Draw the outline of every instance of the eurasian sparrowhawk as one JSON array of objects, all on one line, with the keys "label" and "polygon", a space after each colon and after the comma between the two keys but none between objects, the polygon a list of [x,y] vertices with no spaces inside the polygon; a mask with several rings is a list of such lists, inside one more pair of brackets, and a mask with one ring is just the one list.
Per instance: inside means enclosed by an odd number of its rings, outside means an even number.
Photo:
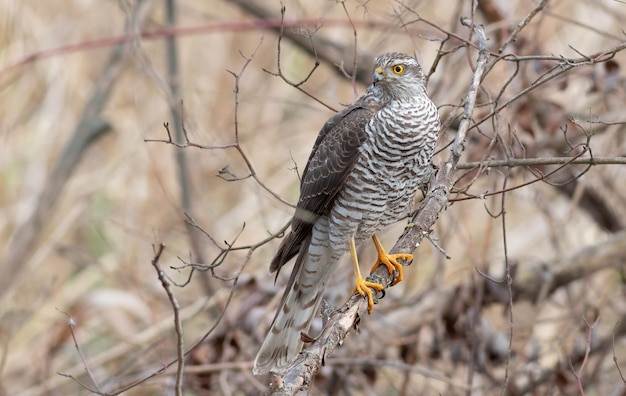
[{"label": "eurasian sparrowhawk", "polygon": [[301,333],[307,331],[321,301],[325,285],[346,252],[350,251],[356,279],[355,291],[368,298],[369,313],[374,308],[371,289],[382,290],[382,285],[365,281],[360,273],[355,246],[372,237],[378,252],[378,260],[374,267],[384,264],[392,275],[397,270],[395,282],[402,280],[402,266],[397,259],[412,260],[412,254],[390,255],[382,247],[375,234],[405,216],[418,188],[428,182],[431,160],[438,136],[440,125],[437,108],[427,95],[423,71],[415,58],[401,53],[388,53],[375,58],[374,80],[362,97],[328,120],[317,137],[302,176],[300,188],[301,192],[289,234],[284,239],[270,265],[271,272],[277,271],[293,257],[297,258],[284,294],[270,329],[254,362],[254,373],[281,372],[299,353],[302,345]]}]

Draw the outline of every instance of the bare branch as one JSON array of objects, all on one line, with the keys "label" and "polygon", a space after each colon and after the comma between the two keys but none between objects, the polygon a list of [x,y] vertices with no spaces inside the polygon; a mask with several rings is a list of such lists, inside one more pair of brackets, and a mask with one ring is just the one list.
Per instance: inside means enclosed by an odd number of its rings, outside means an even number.
[{"label": "bare branch", "polygon": [[176,396],[182,396],[182,388],[184,364],[184,357],[183,334],[182,325],[180,317],[180,306],[171,289],[171,284],[163,270],[161,270],[158,263],[162,253],[164,251],[165,245],[161,243],[155,251],[155,255],[151,262],[152,265],[155,269],[162,286],[165,291],[172,306],[174,317],[175,330],[177,338],[177,368],[175,392]]},{"label": "bare branch", "polygon": [[[626,41],[625,41],[607,50],[598,52],[587,57],[576,58],[552,57],[552,60],[558,62],[555,66],[539,77],[527,87],[521,90],[481,119],[475,123],[475,127],[486,121],[515,101],[557,77],[569,72],[573,68],[585,65],[592,65],[609,61],[618,53],[626,49]],[[516,62],[520,60],[519,56],[506,54],[508,55],[503,55],[501,59]]]},{"label": "bare branch", "polygon": [[[480,45],[480,49],[475,71],[467,94],[465,100],[463,116],[461,120],[458,132],[455,138],[451,156],[446,165],[455,168],[460,158],[461,154],[464,149],[465,138],[470,125],[471,118],[475,104],[479,85],[486,70],[489,53],[487,48],[485,32],[481,27],[477,28],[474,24]],[[469,19],[463,18],[460,22],[466,26],[471,27]]]},{"label": "bare branch", "polygon": [[286,77],[282,70],[281,63],[281,57],[282,49],[281,45],[284,34],[284,24],[283,24],[286,11],[286,7],[281,3],[281,23],[277,46],[277,72],[273,72],[266,69],[262,69],[269,74],[279,77],[287,84],[297,89],[301,92],[329,109],[334,111],[334,109],[307,91],[302,88],[302,85],[308,81],[320,64],[315,47],[311,38],[312,34],[310,32],[309,36],[315,57],[314,64],[307,75],[300,82],[295,82]]},{"label": "bare branch", "polygon": [[494,192],[486,192],[479,195],[481,196],[472,196],[456,198],[450,201],[461,201],[469,199],[474,199],[478,198],[482,199],[485,197],[504,193],[510,191],[515,190],[534,183],[541,181],[548,183],[553,185],[553,183],[549,183],[546,179],[550,176],[558,172],[567,166],[575,160],[583,155],[588,151],[585,149],[576,156],[570,158],[570,162],[567,162],[551,171],[545,174],[539,175],[538,174],[537,178],[503,190]]},{"label": "bare branch", "polygon": [[63,376],[70,378],[78,383],[83,387],[93,393],[101,394],[101,390],[97,381],[87,362],[85,357],[78,343],[75,332],[75,328],[76,324],[73,318],[66,312],[61,311],[67,318],[67,323],[75,348],[78,353],[85,370],[95,387],[95,390],[93,390],[89,387],[71,375],[61,373],[57,373]]},{"label": "bare branch", "polygon": [[[585,356],[581,356],[579,351],[574,351],[563,359],[559,359],[556,363],[551,366],[545,366],[540,368],[541,371],[533,375],[529,382],[515,389],[515,394],[528,394],[536,390],[539,385],[553,380],[556,375],[563,377],[567,372],[563,369],[566,364],[574,360],[578,361]],[[590,352],[589,356],[596,355],[602,356],[607,349],[611,347],[614,335],[623,336],[626,332],[626,327],[618,321],[612,334],[594,339],[594,347]],[[580,391],[578,381],[575,382],[576,390]],[[619,321],[626,319],[623,314]],[[574,392],[574,387],[570,389]]]},{"label": "bare branch", "polygon": [[545,8],[547,4],[547,0],[542,0],[523,20],[519,23],[507,39],[503,44],[498,50],[499,54],[503,53],[506,48],[513,42],[514,42],[519,34],[532,20],[535,16]]},{"label": "bare branch", "polygon": [[586,395],[585,394],[584,387],[582,381],[583,372],[587,364],[591,350],[592,341],[593,335],[593,331],[597,324],[599,320],[599,315],[595,320],[593,324],[588,323],[583,317],[587,330],[586,344],[584,357],[579,369],[575,374],[579,391],[582,396]]},{"label": "bare branch", "polygon": [[523,158],[511,158],[503,160],[487,160],[479,162],[471,162],[461,163],[457,165],[457,169],[467,169],[501,167],[515,167],[526,166],[549,165],[579,164],[592,165],[626,165],[626,157],[594,157],[588,158],[557,157]]},{"label": "bare branch", "polygon": [[[501,194],[501,216],[502,238],[504,257],[504,267],[505,277],[504,281],[507,288],[509,312],[509,344],[507,350],[504,379],[503,382],[500,395],[504,396],[508,385],[510,373],[510,362],[512,351],[514,328],[513,305],[513,298],[512,283],[513,281],[511,267],[508,251],[508,245],[506,221],[505,194]],[[503,191],[507,189],[507,184],[510,173],[507,168],[502,186]]]},{"label": "bare branch", "polygon": [[621,379],[624,384],[626,385],[626,378],[625,378],[618,361],[617,358],[615,351],[615,335],[617,331],[617,329],[620,323],[618,321],[615,325],[611,334],[612,340],[612,351],[614,364],[615,364]]},{"label": "bare branch", "polygon": [[168,123],[163,123],[168,136],[168,140],[156,139],[145,139],[146,142],[156,142],[169,144],[179,148],[193,147],[205,150],[214,150],[235,149],[243,160],[250,173],[244,177],[236,177],[229,179],[225,178],[220,173],[218,176],[227,181],[239,181],[249,178],[253,178],[257,184],[272,196],[287,206],[294,207],[294,205],[285,200],[271,189],[259,178],[255,169],[251,161],[241,146],[239,136],[239,89],[241,79],[245,71],[263,42],[262,36],[250,56],[245,56],[242,52],[241,56],[245,61],[238,73],[228,71],[235,79],[235,83],[234,92],[235,96],[234,100],[235,104],[234,119],[234,143],[219,146],[211,145],[207,146],[189,142],[186,133],[184,136],[187,141],[182,143],[173,142]]},{"label": "bare branch", "polygon": [[[353,89],[354,99],[358,98],[358,94],[356,81],[357,73],[356,74],[358,59],[357,55],[358,41],[358,37],[357,30],[351,17],[346,6],[346,0],[341,0],[340,3],[347,18],[349,22],[352,27],[354,40],[353,53],[353,57],[352,72],[350,75],[351,80]],[[342,66],[342,70],[344,70],[343,65]]]}]

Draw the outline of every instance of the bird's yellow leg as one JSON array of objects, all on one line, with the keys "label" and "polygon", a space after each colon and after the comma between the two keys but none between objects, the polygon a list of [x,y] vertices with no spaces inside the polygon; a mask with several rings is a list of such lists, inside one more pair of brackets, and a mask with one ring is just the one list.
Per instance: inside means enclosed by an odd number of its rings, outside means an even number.
[{"label": "bird's yellow leg", "polygon": [[393,286],[403,280],[403,266],[396,260],[400,259],[409,261],[413,261],[413,255],[409,254],[388,254],[376,236],[375,234],[372,238],[378,253],[378,258],[376,264],[372,267],[371,272],[373,272],[382,264],[386,266],[390,275],[394,275],[394,270],[398,270],[398,274],[395,278],[391,285]]},{"label": "bird's yellow leg", "polygon": [[352,259],[356,282],[355,288],[353,291],[353,293],[357,292],[364,297],[367,297],[368,303],[368,313],[371,314],[373,310],[373,305],[374,305],[371,288],[378,291],[382,291],[385,288],[380,284],[376,283],[367,281],[362,277],[359,266],[354,239],[350,237],[349,245]]}]

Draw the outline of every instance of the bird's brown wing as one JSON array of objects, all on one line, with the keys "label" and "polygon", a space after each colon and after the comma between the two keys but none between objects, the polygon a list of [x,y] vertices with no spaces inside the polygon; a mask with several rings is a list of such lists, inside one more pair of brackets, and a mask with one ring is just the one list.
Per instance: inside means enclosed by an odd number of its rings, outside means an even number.
[{"label": "bird's brown wing", "polygon": [[313,225],[319,216],[326,214],[331,210],[334,201],[350,172],[353,168],[360,154],[360,148],[366,137],[365,126],[373,114],[372,110],[363,106],[360,102],[356,102],[328,120],[319,133],[310,155],[302,176],[300,197],[292,223],[292,231],[283,241],[270,265],[270,272],[277,271],[295,255],[299,252],[302,243],[310,233]]}]

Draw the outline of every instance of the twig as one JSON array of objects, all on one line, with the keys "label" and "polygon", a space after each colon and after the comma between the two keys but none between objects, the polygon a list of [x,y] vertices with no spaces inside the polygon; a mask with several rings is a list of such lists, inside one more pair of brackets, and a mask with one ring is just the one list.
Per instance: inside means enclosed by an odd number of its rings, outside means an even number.
[{"label": "twig", "polygon": [[[236,242],[239,237],[243,232],[245,228],[245,222],[239,231],[235,236],[231,242],[224,241],[226,248],[219,247],[220,251],[213,260],[210,264],[202,264],[187,262],[182,259],[183,258],[178,257],[181,262],[185,265],[182,267],[174,267],[174,269],[178,269],[186,267],[190,267],[194,270],[206,271],[210,270],[212,276],[217,279],[224,281],[229,281],[234,279],[228,279],[220,276],[215,273],[215,268],[216,268],[223,264],[229,253],[233,250],[233,246]],[[207,236],[208,234],[198,226],[194,224],[193,227],[196,227]]]},{"label": "twig", "polygon": [[620,323],[619,324],[619,320],[615,325],[611,334],[612,340],[612,348],[613,360],[615,364],[621,379],[624,384],[626,385],[626,379],[623,374],[616,355],[615,350],[615,334]]},{"label": "twig", "polygon": [[465,392],[466,396],[471,396],[474,382],[474,377],[476,373],[477,369],[480,365],[478,353],[480,340],[479,331],[479,325],[482,313],[481,306],[482,308],[485,292],[485,287],[483,282],[479,282],[473,289],[473,293],[471,305],[468,314],[466,335],[469,346],[470,354],[467,365],[466,381],[465,381],[467,388]]},{"label": "twig", "polygon": [[152,265],[155,269],[162,286],[165,291],[172,306],[174,317],[174,325],[177,338],[177,364],[176,385],[175,392],[176,396],[182,396],[182,384],[183,380],[184,358],[183,331],[180,316],[180,306],[171,289],[171,285],[164,271],[160,268],[158,263],[162,253],[164,251],[165,245],[161,243],[156,250],[155,255],[151,262]]},{"label": "twig", "polygon": [[461,163],[457,165],[457,169],[493,168],[494,167],[509,167],[532,166],[544,165],[573,164],[600,165],[626,165],[626,157],[598,157],[594,156],[593,158],[582,158],[562,157],[548,157],[526,158],[510,158],[503,160],[488,160],[477,162],[471,162]]},{"label": "twig", "polygon": [[[570,160],[562,165],[547,173],[539,176],[535,179],[520,184],[513,187],[510,187],[504,190],[493,192],[480,194],[479,196],[471,196],[458,198],[454,198],[452,201],[456,202],[470,199],[474,199],[478,198],[483,199],[488,196],[500,194],[518,189],[537,182],[543,181],[549,184],[553,184],[546,181],[548,177],[558,172],[577,159],[587,152],[584,150],[574,157],[570,157],[569,156]],[[594,160],[591,157],[590,160]]]},{"label": "twig", "polygon": [[547,0],[542,0],[516,27],[503,44],[498,50],[499,54],[503,53],[506,48],[513,42],[515,41],[518,35],[531,21],[535,16],[545,8],[547,4]]},{"label": "twig", "polygon": [[581,395],[584,396],[585,394],[584,388],[582,382],[583,372],[587,364],[591,349],[593,330],[597,324],[599,320],[599,315],[593,324],[589,324],[583,317],[587,330],[586,345],[584,357],[580,367],[577,372],[574,373],[576,377],[577,381],[578,388]]},{"label": "twig", "polygon": [[[371,77],[370,71],[365,65],[374,58],[372,54],[363,54],[356,59],[349,59],[350,48],[339,43],[335,40],[328,39],[321,35],[315,36],[316,46],[309,34],[301,34],[302,29],[313,29],[317,30],[323,27],[338,26],[355,29],[357,27],[390,30],[396,30],[397,26],[384,21],[359,20],[353,21],[346,21],[346,19],[305,19],[308,24],[295,25],[293,20],[282,19],[278,20],[273,11],[257,2],[253,2],[246,0],[231,0],[232,3],[236,4],[242,9],[262,21],[280,21],[272,27],[275,32],[282,35],[301,50],[320,62],[331,66],[333,72],[339,75],[345,73],[351,76],[355,76],[355,79],[365,85],[370,83]],[[352,61],[353,70],[345,70],[345,68],[338,68],[333,66],[348,64],[348,60]],[[285,31],[284,27],[299,28]]]},{"label": "twig", "polygon": [[253,178],[257,184],[272,196],[287,206],[294,207],[294,205],[281,197],[266,185],[259,177],[251,161],[243,149],[239,137],[239,91],[240,81],[246,69],[253,59],[257,51],[263,42],[262,36],[250,56],[246,56],[242,53],[240,53],[242,57],[245,61],[238,73],[229,70],[228,72],[235,78],[235,83],[234,92],[235,96],[234,100],[235,104],[234,115],[234,143],[223,145],[201,145],[196,143],[190,142],[185,132],[185,138],[183,143],[175,142],[172,138],[168,123],[163,123],[168,137],[167,139],[144,139],[145,142],[153,142],[169,144],[179,148],[193,147],[204,150],[216,150],[235,149],[239,154],[248,169],[249,173],[247,176],[238,178],[227,178],[219,176],[224,180],[233,182],[249,178]]},{"label": "twig", "polygon": [[88,387],[76,378],[70,375],[59,373],[60,375],[65,376],[72,379],[91,392],[100,394],[101,390],[97,381],[92,371],[91,371],[83,353],[78,343],[74,329],[75,329],[76,324],[73,318],[67,312],[59,311],[67,317],[67,322],[70,332],[75,348],[78,353],[85,370],[95,387],[95,392]]},{"label": "twig", "polygon": [[258,177],[255,169],[252,163],[243,150],[242,146],[240,145],[238,116],[239,110],[239,89],[241,77],[259,49],[263,41],[263,37],[261,37],[257,45],[254,49],[249,57],[242,54],[240,55],[246,60],[238,73],[230,72],[235,78],[235,89],[234,87],[235,99],[234,123],[235,127],[235,144],[234,148],[237,150],[244,161],[250,172],[250,176],[266,191],[275,198],[289,206],[293,207],[293,204],[286,201],[263,183]]},{"label": "twig", "polygon": [[[173,123],[175,142],[189,142],[185,125],[184,108],[180,90],[181,80],[179,69],[179,56],[177,42],[178,36],[168,36],[165,41],[166,47],[167,81],[167,92],[170,114]],[[187,213],[194,213],[194,203],[191,197],[192,181],[190,177],[187,153],[183,150],[175,150],[174,154],[180,191],[180,204],[183,211]],[[205,261],[204,254],[199,236],[192,227],[185,223],[190,244],[195,259],[201,262]],[[177,9],[175,0],[166,0],[166,9],[167,23],[169,28],[175,28],[177,23]],[[209,294],[213,292],[211,285],[206,277],[200,277],[205,293]],[[169,140],[173,139],[168,129]]]},{"label": "twig", "polygon": [[418,22],[422,22],[445,35],[447,39],[453,38],[464,44],[465,46],[477,49],[481,47],[475,44],[470,40],[455,33],[444,29],[436,23],[424,18],[419,14],[415,10],[411,5],[407,4],[400,0],[396,0],[397,3],[403,6],[406,11],[415,15],[416,19],[412,21],[405,22],[402,26],[404,30],[408,25],[417,23]]},{"label": "twig", "polygon": [[[282,48],[282,40],[284,36],[284,20],[286,12],[286,8],[281,1],[281,22],[277,44],[277,71],[273,72],[267,69],[263,69],[266,73],[280,78],[287,84],[295,88],[304,94],[332,111],[336,111],[332,107],[302,88],[302,85],[308,81],[320,64],[320,62],[317,56],[317,50],[311,39],[311,44],[315,58],[313,67],[310,69],[308,74],[299,82],[295,82],[286,77],[282,70],[281,60]],[[309,39],[311,36],[309,33]]]},{"label": "twig", "polygon": [[[357,64],[358,60],[357,57],[358,41],[358,37],[357,30],[351,17],[347,9],[345,0],[341,0],[341,4],[345,14],[352,27],[354,40],[353,41],[354,45],[353,50],[353,56],[352,73],[348,73],[351,79],[353,89],[354,99],[356,100],[358,96],[356,81],[357,72]],[[342,71],[345,71],[342,63],[341,67]]]},{"label": "twig", "polygon": [[[223,304],[220,304],[221,309],[212,326],[198,339],[194,342],[184,354],[185,357],[190,354],[196,347],[202,343],[212,334],[215,329],[221,322],[227,309],[229,308],[240,276],[234,278],[232,286],[228,292],[228,296],[226,300]],[[121,387],[114,392],[108,394],[115,396],[123,393],[153,378],[166,372],[167,369],[180,360],[176,358],[165,364],[159,369],[148,375],[125,386]],[[237,273],[241,274],[243,270],[249,262],[251,253],[246,256],[246,259]]]},{"label": "twig", "polygon": [[[509,309],[509,324],[509,344],[507,350],[504,378],[501,390],[500,395],[504,396],[508,386],[510,371],[510,363],[513,345],[514,326],[513,307],[513,298],[512,283],[513,281],[508,251],[506,219],[506,210],[505,206],[506,200],[506,194],[501,194],[501,215],[502,237],[504,257],[505,275],[505,280],[507,288]],[[503,181],[502,189],[505,191],[510,173],[508,168]]]},{"label": "twig", "polygon": [[[476,122],[474,126],[480,125],[501,111],[515,101],[557,77],[569,72],[571,69],[585,65],[593,65],[599,63],[605,62],[614,58],[617,53],[626,49],[626,40],[610,49],[598,52],[587,57],[577,58],[549,57],[545,59],[557,62],[552,68],[541,75],[527,87],[522,89],[492,111]],[[520,57],[511,54],[507,54],[498,59],[517,62],[523,59],[530,59],[527,57]]]},{"label": "twig", "polygon": [[[546,366],[535,369],[536,374],[534,374],[532,379],[526,383],[516,388],[514,394],[522,395],[529,394],[533,392],[537,393],[537,387],[543,383],[554,381],[555,375],[562,377],[570,372],[564,372],[563,365],[563,360],[559,359],[551,366]],[[594,348],[589,352],[589,356],[596,355],[602,356],[612,345],[615,335],[622,336],[626,333],[626,326],[621,324],[626,320],[626,316],[622,314],[612,333],[602,337],[598,337],[594,342]],[[579,360],[581,356],[578,351],[575,351],[565,358],[570,361]],[[603,392],[597,391],[600,395]],[[596,367],[602,367],[600,364]]]},{"label": "twig", "polygon": [[[450,165],[455,168],[459,160],[464,147],[465,138],[470,125],[471,118],[475,105],[478,88],[486,69],[487,61],[489,54],[487,47],[485,34],[482,27],[476,28],[475,24],[475,29],[480,45],[479,56],[476,65],[476,67],[465,101],[463,116],[461,120],[457,135],[456,135],[452,149],[452,154],[446,165]],[[462,18],[461,23],[467,27],[471,27],[470,20],[466,18]]]}]

